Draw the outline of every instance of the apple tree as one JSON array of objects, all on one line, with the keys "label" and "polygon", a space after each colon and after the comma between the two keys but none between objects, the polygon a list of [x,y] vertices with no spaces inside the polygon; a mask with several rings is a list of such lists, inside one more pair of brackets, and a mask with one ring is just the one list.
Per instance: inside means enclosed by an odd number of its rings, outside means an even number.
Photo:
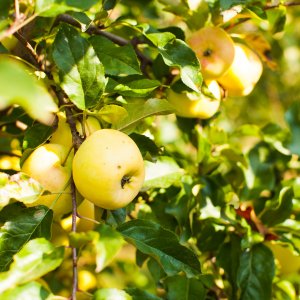
[{"label": "apple tree", "polygon": [[0,300],[90,299],[151,300],[256,299],[297,300],[300,296],[300,81],[300,3],[296,1],[272,0],[101,0],[0,0]]}]

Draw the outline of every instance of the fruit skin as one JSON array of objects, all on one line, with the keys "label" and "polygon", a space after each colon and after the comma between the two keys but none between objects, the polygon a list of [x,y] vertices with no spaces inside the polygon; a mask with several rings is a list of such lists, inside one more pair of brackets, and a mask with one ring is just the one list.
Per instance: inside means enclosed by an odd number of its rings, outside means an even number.
[{"label": "fruit skin", "polygon": [[245,96],[250,94],[256,84],[262,75],[263,67],[262,63],[258,55],[245,45],[237,43],[235,45],[235,55],[234,60],[232,64],[226,74],[219,78],[218,81],[227,92],[229,96]]},{"label": "fruit skin", "polygon": [[143,159],[138,147],[130,137],[120,131],[112,129],[103,129],[95,132],[86,139],[79,148],[74,157],[73,164],[73,178],[76,186],[80,194],[87,199],[88,199],[96,205],[105,209],[109,209],[114,210],[125,206],[133,200],[143,185],[145,174],[145,169]]},{"label": "fruit skin", "polygon": [[[58,125],[57,130],[53,133],[51,139],[50,137],[50,142],[63,145],[69,149],[72,147],[72,136],[69,125],[68,125],[65,114],[66,113],[60,112],[57,114],[58,118]],[[94,132],[102,128],[101,127],[99,123],[99,122],[95,117],[89,116],[84,123],[85,129],[85,135],[88,136]],[[79,134],[83,136],[83,130],[80,121],[76,122],[76,128]]]},{"label": "fruit skin", "polygon": [[234,47],[234,43],[230,36],[222,29],[218,27],[204,27],[199,30],[193,33],[186,41],[196,54],[200,62],[201,66],[201,71],[205,80],[212,80],[217,78],[223,75],[228,70],[234,59],[235,53]]},{"label": "fruit skin", "polygon": [[[71,175],[73,152],[69,153],[69,149],[61,145],[49,143],[35,149],[25,161],[21,169],[21,171],[27,174],[31,177],[39,182],[43,186],[45,190],[54,194],[40,196],[35,202],[25,204],[29,207],[39,205],[45,205],[52,209],[54,213],[54,219],[58,219],[64,214],[69,213],[72,209],[72,203],[71,190],[69,182]],[[63,192],[62,195],[58,193]]]},{"label": "fruit skin", "polygon": [[288,275],[290,274],[299,272],[300,268],[300,256],[297,256],[293,254],[292,250],[288,247],[278,243],[272,242],[267,242],[266,244],[272,251],[276,260],[278,261],[279,265],[280,274],[284,275]]},{"label": "fruit skin", "polygon": [[167,98],[170,103],[175,107],[176,111],[175,110],[176,115],[183,117],[190,118],[195,118],[206,119],[212,117],[218,110],[220,105],[221,99],[221,89],[216,81],[211,81],[208,85],[209,91],[213,94],[216,99],[210,98],[207,95],[193,92],[189,92],[177,93],[170,89],[167,90]]}]

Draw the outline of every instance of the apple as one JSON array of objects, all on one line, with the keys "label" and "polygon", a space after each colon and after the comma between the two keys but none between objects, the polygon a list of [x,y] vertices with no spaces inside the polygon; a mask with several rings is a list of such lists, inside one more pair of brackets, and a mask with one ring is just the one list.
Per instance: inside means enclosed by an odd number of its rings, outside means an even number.
[{"label": "apple", "polygon": [[234,43],[230,36],[222,29],[218,27],[204,27],[199,30],[195,32],[189,37],[187,39],[187,43],[196,54],[200,62],[201,66],[201,71],[204,79],[208,80],[212,80],[217,78],[223,75],[228,70],[234,59],[235,54]]},{"label": "apple", "polygon": [[80,194],[85,198],[89,200],[99,207],[112,210],[124,207],[132,201],[138,193],[142,186],[144,181],[145,173],[144,161],[139,149],[133,140],[127,135],[117,130],[111,129],[101,129],[91,134],[81,145],[75,155],[73,161],[73,178],[76,186]]},{"label": "apple", "polygon": [[195,118],[206,119],[212,117],[218,110],[220,105],[221,99],[221,89],[216,81],[212,81],[207,84],[208,89],[212,94],[216,98],[214,99],[202,93],[191,92],[187,92],[177,93],[171,89],[167,89],[167,98],[170,103],[174,106],[176,115],[183,117],[190,118]]},{"label": "apple", "polygon": [[248,47],[245,44],[235,43],[235,53],[234,60],[228,71],[222,77],[218,78],[218,81],[221,85],[227,92],[229,96],[244,96],[250,94],[256,84],[262,75],[263,67],[262,63],[258,55]]},{"label": "apple", "polygon": [[71,151],[62,145],[49,143],[35,149],[25,161],[21,169],[21,171],[38,181],[43,186],[45,190],[50,192],[52,194],[46,195],[41,195],[37,200],[32,203],[24,203],[29,207],[39,205],[45,205],[52,209],[54,213],[54,219],[58,219],[63,215],[71,211],[72,209],[72,203],[71,190],[69,182],[71,177],[71,172],[73,155],[73,151]]},{"label": "apple", "polygon": [[284,275],[288,275],[294,273],[298,273],[300,270],[300,256],[295,255],[290,248],[286,245],[269,241],[271,242],[266,242],[266,245],[271,249],[278,264],[280,274]]},{"label": "apple", "polygon": [[[65,113],[61,112],[57,113],[58,119],[58,125],[57,130],[53,133],[51,139],[50,137],[50,142],[63,145],[69,149],[72,147],[72,136],[70,128],[68,123],[67,122]],[[92,133],[100,129],[101,129],[100,123],[99,123],[98,119],[92,116],[88,116],[85,121],[86,122],[80,123],[78,120],[76,123],[76,128],[79,134],[82,135],[84,130],[86,136],[88,136]],[[83,127],[84,125],[84,129],[83,131]]]}]

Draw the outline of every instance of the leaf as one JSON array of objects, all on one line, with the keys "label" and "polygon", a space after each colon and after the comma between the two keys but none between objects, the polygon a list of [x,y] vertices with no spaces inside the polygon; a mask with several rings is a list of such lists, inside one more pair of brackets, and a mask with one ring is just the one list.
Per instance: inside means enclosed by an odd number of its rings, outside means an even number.
[{"label": "leaf", "polygon": [[269,29],[273,35],[274,34],[278,32],[282,32],[284,29],[286,21],[286,16],[287,10],[286,12],[286,7],[282,6],[280,6],[273,9],[268,10],[266,11],[268,20],[269,28]]},{"label": "leaf", "polygon": [[136,288],[128,288],[124,291],[130,295],[132,296],[132,300],[142,300],[140,299],[147,300],[162,300],[162,298],[161,298],[149,293],[149,292]]},{"label": "leaf", "polygon": [[14,257],[14,261],[11,265],[9,271],[0,274],[0,293],[5,291],[18,285],[26,283],[34,280],[44,275],[58,267],[62,262],[64,258],[64,247],[56,247],[44,238],[38,238],[28,242]]},{"label": "leaf", "polygon": [[193,90],[197,92],[201,92],[200,90],[202,83],[203,79],[202,78],[200,69],[200,65],[195,53],[191,50],[187,44],[181,40],[175,39],[166,44],[164,47],[159,47],[158,50],[162,56],[163,59],[166,64],[171,67],[176,67],[180,69],[180,74],[182,82],[187,86]]},{"label": "leaf", "polygon": [[147,79],[141,76],[129,76],[125,78],[119,78],[118,81],[111,79],[109,81],[107,87],[106,92],[111,93],[117,93],[126,97],[145,97],[150,95],[154,90],[158,88],[161,84],[160,81]]},{"label": "leaf", "polygon": [[180,244],[176,235],[172,232],[163,228],[158,224],[144,220],[133,220],[123,224],[118,227],[118,230],[128,242],[136,246],[139,251],[150,256],[159,262],[159,263],[168,276],[172,276],[177,274],[180,272],[185,272],[188,277],[193,277],[199,275],[201,271],[200,268],[200,264],[195,254],[190,250]]},{"label": "leaf", "polygon": [[120,76],[124,76],[138,74],[142,75],[140,68],[138,60],[135,52],[131,44],[123,46],[119,46],[114,43],[106,38],[101,36],[92,36],[89,40],[101,62],[102,62],[105,68],[105,73],[111,75]]},{"label": "leaf", "polygon": [[184,169],[180,168],[174,159],[170,157],[166,156],[161,156],[163,157],[158,157],[157,161],[153,163],[145,160],[146,175],[143,187],[148,189],[149,188],[167,188],[172,185],[180,182],[182,177],[184,173]]},{"label": "leaf", "polygon": [[155,115],[160,115],[169,114],[173,112],[173,108],[167,100],[163,99],[149,98],[146,102],[140,101],[136,103],[129,104],[125,107],[128,113],[128,116],[120,120],[113,126],[114,128],[129,134],[132,132],[137,123],[146,118]]},{"label": "leaf", "polygon": [[240,258],[240,265],[238,273],[238,285],[241,290],[240,300],[267,299],[271,299],[272,286],[272,282],[275,272],[274,258],[271,250],[266,246],[262,244],[256,244],[250,249],[245,250],[242,254]]},{"label": "leaf", "polygon": [[107,123],[114,124],[118,123],[118,121],[128,116],[128,114],[125,108],[121,106],[113,104],[109,104],[104,106],[97,112],[97,116],[98,116]]},{"label": "leaf", "polygon": [[39,283],[35,282],[30,282],[23,285],[10,289],[6,291],[0,295],[1,299],[2,300],[24,300],[28,299],[33,300],[50,300],[49,298],[50,294],[52,296],[48,290]]},{"label": "leaf", "polygon": [[103,288],[96,291],[92,299],[93,300],[133,300],[133,298],[128,294],[124,291],[114,288]]},{"label": "leaf", "polygon": [[39,183],[39,182],[31,178],[25,174],[20,172],[11,176],[4,173],[0,173],[0,208],[5,206],[12,200],[16,200],[25,203],[31,203],[40,196],[43,192],[43,187]]},{"label": "leaf", "polygon": [[50,231],[53,213],[46,206],[37,206],[28,208],[24,208],[19,205],[19,203],[15,203],[4,208],[0,213],[0,221],[3,225],[0,230],[0,271],[6,271],[13,258],[13,255],[19,251],[29,239],[40,237],[50,238]]},{"label": "leaf", "polygon": [[[266,207],[263,213],[260,217],[263,223],[271,227],[284,221],[288,218],[292,212],[293,206],[293,199],[294,195],[292,187],[284,187],[280,192],[278,199],[275,199],[278,201],[273,201],[271,200],[266,203]],[[268,209],[268,202],[273,205],[269,208]],[[271,207],[274,206],[273,202],[277,202],[276,203],[275,207]]]},{"label": "leaf", "polygon": [[168,296],[167,300],[205,300],[206,298],[206,290],[200,280],[193,278],[187,278],[183,276],[176,276],[170,277],[165,280],[167,286]]},{"label": "leaf", "polygon": [[0,111],[14,104],[19,105],[33,118],[46,125],[51,125],[55,118],[54,113],[58,112],[58,107],[44,86],[38,81],[36,77],[30,74],[23,64],[4,55],[0,57]]},{"label": "leaf", "polygon": [[95,248],[96,254],[96,272],[100,272],[102,270],[110,263],[111,263],[114,258],[124,244],[124,240],[121,234],[108,225],[103,224],[96,227],[96,231],[99,233],[98,238],[93,241],[93,244]]},{"label": "leaf", "polygon": [[22,146],[23,150],[25,150],[29,148],[32,149],[46,142],[51,135],[53,131],[53,127],[48,126],[41,124],[34,124],[34,125],[26,130],[25,135],[23,140],[23,144]]},{"label": "leaf", "polygon": [[291,152],[295,154],[300,155],[300,103],[296,102],[293,103],[293,104],[288,107],[290,108],[286,111],[285,115],[285,119],[289,126],[291,133],[291,138],[290,142],[288,146]]},{"label": "leaf", "polygon": [[98,58],[93,48],[87,40],[80,35],[78,31],[69,25],[63,24],[57,34],[53,44],[53,51],[52,55],[55,63],[59,70],[61,85],[64,90],[71,100],[78,108],[83,109],[90,108],[97,105],[106,85],[106,79],[104,76],[104,68],[101,62]]}]

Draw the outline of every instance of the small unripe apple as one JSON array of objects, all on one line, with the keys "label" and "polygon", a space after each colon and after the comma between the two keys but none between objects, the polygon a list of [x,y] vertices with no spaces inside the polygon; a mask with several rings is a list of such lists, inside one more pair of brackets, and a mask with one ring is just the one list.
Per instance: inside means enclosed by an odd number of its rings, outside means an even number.
[{"label": "small unripe apple", "polygon": [[43,186],[45,190],[50,192],[51,194],[40,196],[35,202],[26,204],[28,206],[45,205],[52,209],[54,213],[54,218],[57,219],[72,210],[72,201],[70,183],[73,154],[73,150],[70,154],[69,149],[61,145],[48,143],[35,149],[25,161],[22,167],[21,171],[27,174],[31,177],[39,182]]},{"label": "small unripe apple", "polygon": [[167,98],[170,103],[174,106],[175,110],[175,114],[182,117],[191,118],[195,118],[206,119],[212,117],[218,110],[220,105],[221,99],[221,89],[216,81],[211,81],[208,85],[208,89],[212,94],[216,98],[214,99],[202,93],[191,92],[187,92],[177,93],[171,89],[167,89]]},{"label": "small unripe apple", "polygon": [[200,62],[201,66],[201,71],[205,80],[212,80],[217,78],[221,76],[226,73],[232,63],[234,59],[234,43],[230,36],[222,29],[218,27],[204,27],[199,30],[195,32],[189,37],[187,38],[187,42],[196,54]]},{"label": "small unripe apple", "polygon": [[79,148],[74,157],[73,164],[73,178],[76,186],[79,192],[84,198],[88,199],[96,205],[106,209],[117,209],[125,206],[133,200],[141,188],[143,184],[145,174],[144,161],[139,149],[133,140],[127,135],[117,130],[111,129],[103,129],[95,132],[88,137]]},{"label": "small unripe apple", "polygon": [[242,44],[236,43],[234,47],[235,47],[235,53],[234,60],[232,64],[229,69],[222,77],[218,78],[218,81],[227,92],[229,96],[245,96],[251,93],[256,84],[260,78],[262,74],[263,70],[263,66],[261,61],[258,55],[248,47]]}]

